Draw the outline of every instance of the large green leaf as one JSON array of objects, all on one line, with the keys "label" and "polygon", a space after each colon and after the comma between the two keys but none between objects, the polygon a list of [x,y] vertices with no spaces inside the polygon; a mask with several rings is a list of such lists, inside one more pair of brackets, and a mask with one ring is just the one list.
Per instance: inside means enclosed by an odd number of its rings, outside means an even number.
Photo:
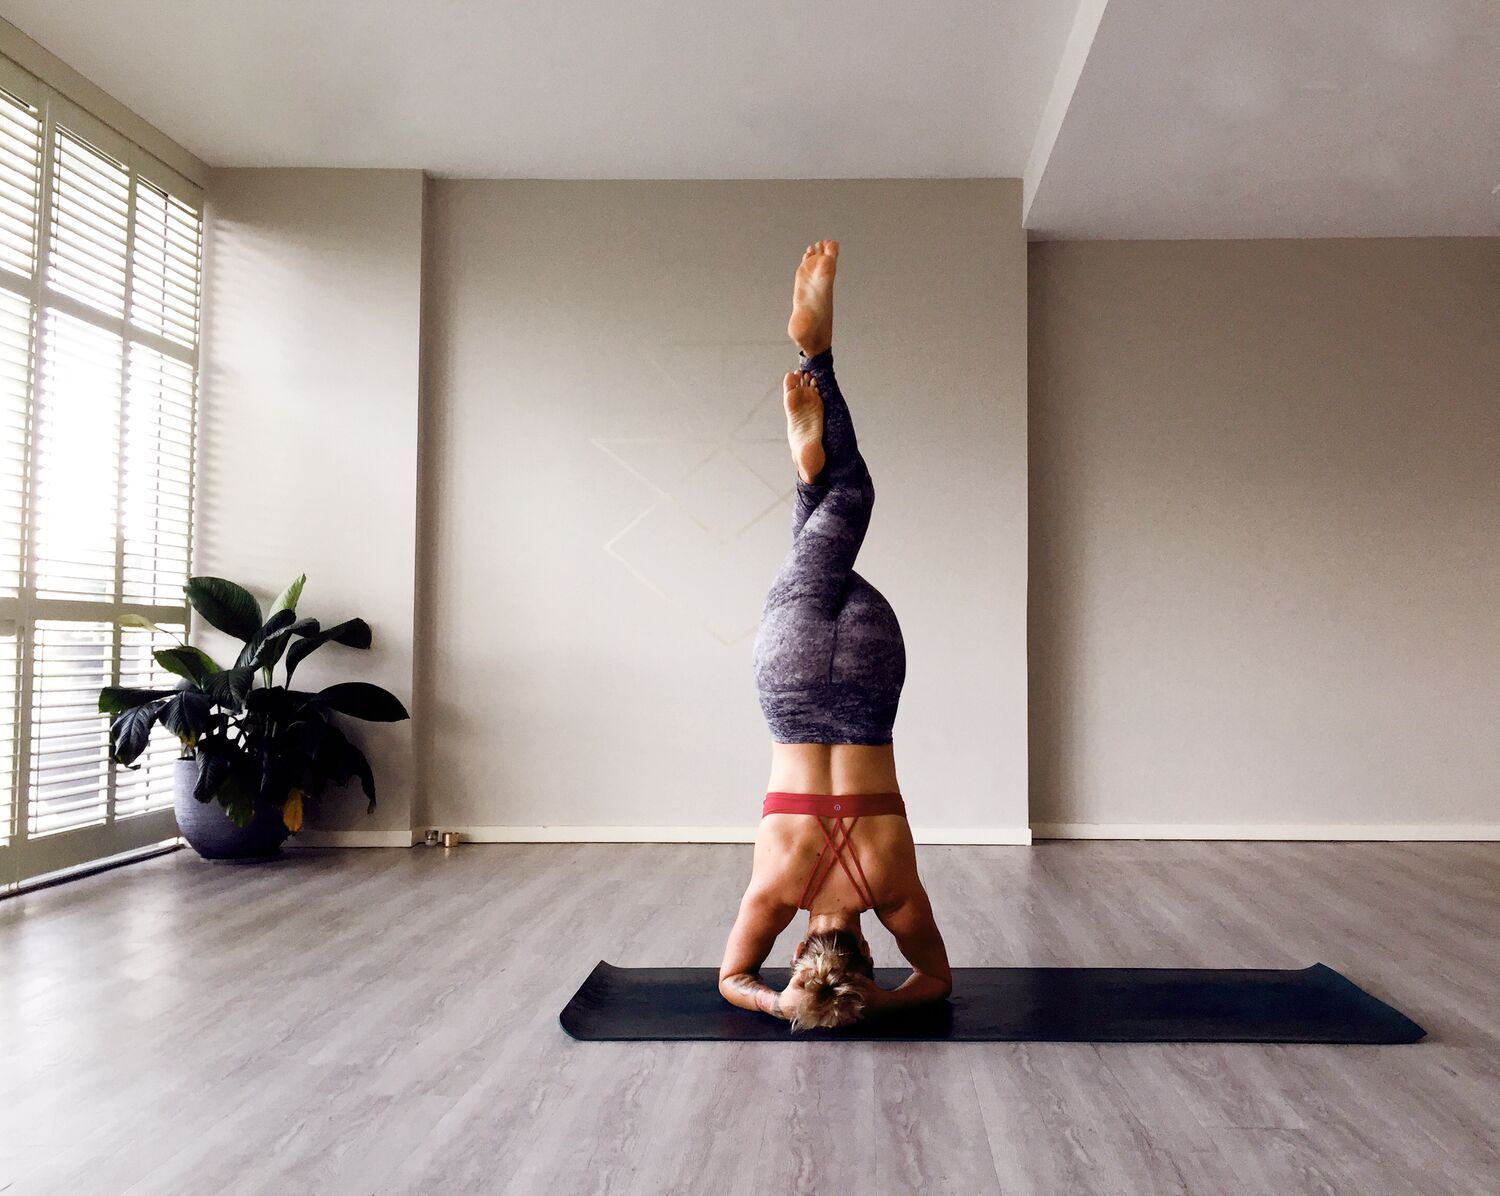
[{"label": "large green leaf", "polygon": [[154,688],[114,687],[101,688],[98,707],[99,713],[120,714],[130,709],[174,694],[177,690],[168,688]]},{"label": "large green leaf", "polygon": [[[283,610],[294,611],[299,601],[306,581],[306,573],[293,580],[274,601],[268,613],[268,618]],[[263,684],[271,685],[274,665],[279,661],[290,639],[288,635],[279,637],[267,644],[267,651],[261,653],[261,663],[264,671]],[[307,634],[298,630],[309,624],[314,632],[317,628],[317,620],[297,620],[291,629],[292,633]]]},{"label": "large green leaf", "polygon": [[327,737],[320,746],[320,754],[323,758],[323,766],[329,775],[342,782],[357,774],[368,800],[367,813],[373,812],[376,807],[376,791],[372,769],[362,751],[349,740],[340,729],[329,724]]},{"label": "large green leaf", "polygon": [[348,750],[354,762],[354,767],[360,778],[362,787],[368,799],[367,808],[367,814],[373,813],[376,807],[376,799],[375,784],[372,770],[364,754],[351,743]]},{"label": "large green leaf", "polygon": [[236,668],[248,665],[263,666],[266,662],[266,656],[276,648],[277,641],[285,637],[296,618],[295,611],[283,609],[270,616],[247,640],[236,661]]},{"label": "large green leaf", "polygon": [[183,689],[161,707],[160,718],[162,723],[181,739],[194,739],[212,724],[211,700],[207,695],[195,689]]},{"label": "large green leaf", "polygon": [[242,641],[247,641],[256,635],[264,621],[258,602],[252,594],[242,586],[222,578],[203,576],[190,578],[185,587],[188,600],[196,611],[213,627]]},{"label": "large green leaf", "polygon": [[231,766],[218,789],[217,797],[232,821],[242,828],[248,825],[254,815],[257,792],[257,786],[252,776],[241,766]]},{"label": "large green leaf", "polygon": [[252,687],[255,669],[253,664],[220,671],[200,682],[201,690],[216,704],[228,710],[237,712],[243,707]]},{"label": "large green leaf", "polygon": [[246,710],[279,723],[296,716],[297,712],[314,696],[304,692],[289,690],[282,686],[256,688],[246,697]]},{"label": "large green leaf", "polygon": [[268,613],[268,617],[277,613],[282,610],[295,610],[297,604],[306,581],[305,572],[288,585],[273,603]]},{"label": "large green leaf", "polygon": [[288,682],[298,664],[309,654],[325,643],[334,642],[360,649],[369,649],[371,642],[370,626],[362,619],[354,618],[304,637],[290,645],[286,658],[286,665]]},{"label": "large green leaf", "polygon": [[347,682],[325,688],[314,695],[314,701],[331,710],[367,721],[401,721],[410,717],[400,700],[384,688],[365,682]]},{"label": "large green leaf", "polygon": [[111,742],[111,759],[130,767],[145,749],[149,741],[151,730],[164,708],[156,703],[149,703],[126,710],[113,720],[110,730]]},{"label": "large green leaf", "polygon": [[234,758],[233,752],[225,747],[214,750],[205,750],[201,745],[198,756],[200,772],[194,789],[194,797],[201,802],[211,801],[216,797],[219,788],[229,772]]},{"label": "large green leaf", "polygon": [[156,651],[154,655],[157,662],[170,672],[189,679],[200,684],[208,677],[220,671],[219,666],[200,649],[187,645],[183,645]]},{"label": "large green leaf", "polygon": [[273,667],[281,658],[284,651],[294,636],[305,636],[316,635],[320,629],[319,621],[315,618],[300,618],[288,628],[284,634],[279,634],[267,641],[262,650],[258,655],[263,671],[263,684],[269,686],[273,683]]},{"label": "large green leaf", "polygon": [[286,779],[287,775],[285,765],[280,755],[275,752],[267,752],[261,760],[261,773],[258,781],[257,790],[258,801],[262,804],[275,804],[279,806],[285,798],[290,787]]}]

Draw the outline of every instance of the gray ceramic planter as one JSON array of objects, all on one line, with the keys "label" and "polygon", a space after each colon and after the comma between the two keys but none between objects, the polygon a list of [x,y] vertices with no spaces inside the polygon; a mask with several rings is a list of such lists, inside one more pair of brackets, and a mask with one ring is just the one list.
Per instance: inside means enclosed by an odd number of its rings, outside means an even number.
[{"label": "gray ceramic planter", "polygon": [[236,861],[261,860],[278,855],[288,833],[279,809],[268,806],[258,808],[250,823],[242,828],[235,824],[216,801],[200,802],[192,795],[200,773],[197,759],[180,759],[175,762],[174,808],[180,833],[199,854],[206,859]]}]

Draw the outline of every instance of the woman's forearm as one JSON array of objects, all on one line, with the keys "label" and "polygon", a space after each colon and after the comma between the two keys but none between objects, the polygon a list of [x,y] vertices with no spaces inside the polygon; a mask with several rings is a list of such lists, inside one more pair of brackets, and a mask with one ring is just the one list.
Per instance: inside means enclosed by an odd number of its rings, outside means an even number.
[{"label": "woman's forearm", "polygon": [[744,1009],[765,1013],[785,1019],[779,1007],[780,992],[767,985],[757,976],[746,972],[721,978],[718,985],[721,995],[732,1004]]},{"label": "woman's forearm", "polygon": [[915,970],[902,984],[891,990],[877,990],[878,995],[869,1004],[870,1012],[878,1013],[895,1012],[945,999],[950,995],[952,987],[951,980],[933,976]]}]

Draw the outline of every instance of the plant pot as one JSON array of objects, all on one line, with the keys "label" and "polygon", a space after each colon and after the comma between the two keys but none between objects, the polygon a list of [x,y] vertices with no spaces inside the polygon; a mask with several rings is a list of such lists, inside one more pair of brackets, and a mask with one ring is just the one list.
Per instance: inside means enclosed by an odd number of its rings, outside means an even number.
[{"label": "plant pot", "polygon": [[258,806],[252,819],[244,828],[236,825],[217,801],[201,802],[193,794],[199,775],[199,763],[194,757],[175,761],[174,809],[180,833],[203,858],[212,860],[247,861],[277,856],[288,833],[280,809],[270,805]]}]

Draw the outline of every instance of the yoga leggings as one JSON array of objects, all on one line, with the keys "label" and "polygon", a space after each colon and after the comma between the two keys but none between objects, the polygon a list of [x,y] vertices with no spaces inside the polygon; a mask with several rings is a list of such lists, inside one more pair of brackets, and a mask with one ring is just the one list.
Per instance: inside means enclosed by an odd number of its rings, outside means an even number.
[{"label": "yoga leggings", "polygon": [[825,467],[812,484],[797,480],[792,546],[768,592],[754,648],[754,668],[761,705],[776,743],[890,744],[906,667],[903,637],[892,607],[853,567],[870,519],[874,496],[873,482],[859,450],[849,412],[834,376],[830,349],[814,357],[799,356],[799,367],[813,376],[823,403]]}]

